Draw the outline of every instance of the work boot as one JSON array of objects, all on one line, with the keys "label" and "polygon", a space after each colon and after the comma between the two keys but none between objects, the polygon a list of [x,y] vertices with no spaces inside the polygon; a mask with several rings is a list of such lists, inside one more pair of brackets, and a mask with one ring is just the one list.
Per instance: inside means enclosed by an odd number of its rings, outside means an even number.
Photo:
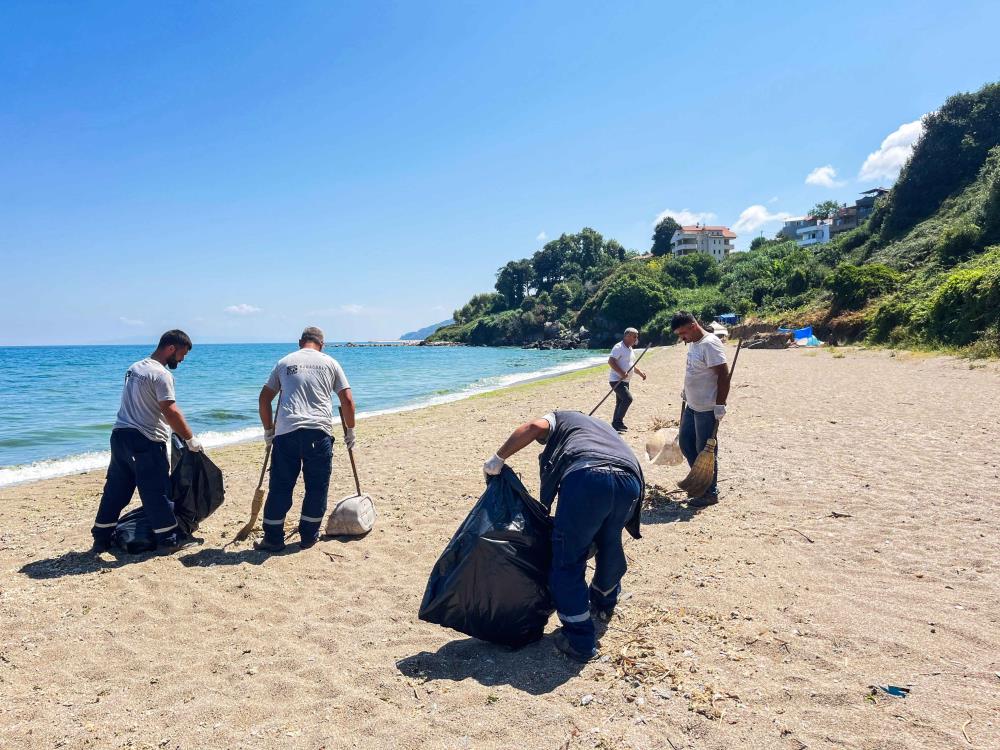
[{"label": "work boot", "polygon": [[627,432],[629,428],[623,424],[618,425],[612,425],[613,429],[614,429],[620,434]]},{"label": "work boot", "polygon": [[315,535],[317,536],[307,538],[305,537],[301,538],[299,546],[301,550],[306,550],[310,548],[316,544],[319,538],[319,535]]},{"label": "work boot", "polygon": [[553,637],[553,642],[557,649],[570,659],[579,663],[584,664],[594,660],[598,657],[598,652],[596,648],[592,648],[589,654],[585,653],[579,651],[571,645],[564,633],[560,630],[555,633]]},{"label": "work boot", "polygon": [[612,618],[616,608],[613,606],[609,608],[601,608],[593,604],[591,606],[591,613],[593,617],[603,623],[608,623]]},{"label": "work boot", "polygon": [[704,508],[718,503],[719,499],[718,494],[707,494],[694,498],[690,498],[686,501],[689,508]]},{"label": "work boot", "polygon": [[262,540],[254,542],[253,547],[255,551],[279,552],[283,551],[285,547],[284,541],[276,542],[269,541],[266,538]]},{"label": "work boot", "polygon": [[91,548],[87,551],[92,554],[99,554],[110,551],[112,547],[112,539],[102,539],[94,538]]},{"label": "work boot", "polygon": [[200,544],[202,540],[197,539],[190,535],[179,532],[175,532],[157,543],[156,552],[161,555],[169,555]]}]

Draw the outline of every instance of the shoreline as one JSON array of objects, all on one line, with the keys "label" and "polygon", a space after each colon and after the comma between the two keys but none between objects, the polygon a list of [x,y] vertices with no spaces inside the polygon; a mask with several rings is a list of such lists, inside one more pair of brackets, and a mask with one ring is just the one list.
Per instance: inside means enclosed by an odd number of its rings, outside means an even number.
[{"label": "shoreline", "polygon": [[[444,404],[453,403],[536,382],[560,378],[604,366],[604,362],[590,361],[603,358],[602,354],[587,359],[546,368],[540,371],[497,376],[503,382],[493,385],[478,386],[471,384],[453,393],[430,396],[413,403],[389,408],[358,412],[357,418],[359,422],[382,416],[425,409]],[[90,451],[57,458],[44,459],[30,463],[0,467],[0,489],[15,487],[61,477],[87,474],[105,468],[111,454],[107,451]],[[263,430],[258,425],[226,432],[208,431],[198,433],[207,449],[219,449],[260,441],[263,437]],[[340,424],[339,418],[335,416],[333,421],[334,427]]]}]

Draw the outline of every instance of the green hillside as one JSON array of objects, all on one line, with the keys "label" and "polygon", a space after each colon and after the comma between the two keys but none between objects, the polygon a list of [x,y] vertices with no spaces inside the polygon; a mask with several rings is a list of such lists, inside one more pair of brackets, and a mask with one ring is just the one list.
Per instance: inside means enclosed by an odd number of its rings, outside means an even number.
[{"label": "green hillside", "polygon": [[[676,309],[688,309],[706,320],[721,312],[733,312],[796,325],[813,324],[819,336],[839,342],[859,340],[895,345],[965,347],[972,355],[1000,355],[1000,84],[991,84],[974,93],[955,95],[925,119],[925,131],[894,187],[877,205],[867,223],[827,244],[802,248],[792,241],[756,239],[747,253],[734,253],[719,264],[709,256],[641,255],[589,228],[553,240],[529,258],[512,261],[497,271],[495,291],[477,295],[454,314],[456,324],[438,330],[431,338],[479,345],[518,345],[546,338],[568,338],[585,326],[591,346],[607,346],[629,325],[638,327],[652,343],[669,342],[668,318]],[[654,252],[663,252],[663,236],[673,229],[660,226],[654,237]]]}]

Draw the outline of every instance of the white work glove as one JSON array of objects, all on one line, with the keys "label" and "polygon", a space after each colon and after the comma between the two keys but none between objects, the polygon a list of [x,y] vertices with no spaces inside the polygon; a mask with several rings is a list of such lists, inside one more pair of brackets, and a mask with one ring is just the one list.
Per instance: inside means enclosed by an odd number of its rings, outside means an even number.
[{"label": "white work glove", "polygon": [[726,414],[726,406],[718,404],[714,406],[714,416],[717,421],[721,421]]},{"label": "white work glove", "polygon": [[200,440],[195,436],[193,436],[185,441],[186,446],[190,451],[195,452],[203,452],[203,446]]},{"label": "white work glove", "polygon": [[348,450],[353,450],[355,443],[355,432],[354,428],[344,428],[345,436],[345,444]]},{"label": "white work glove", "polygon": [[500,474],[504,465],[504,459],[500,458],[497,454],[495,454],[483,464],[483,468],[484,474],[488,476],[495,476]]},{"label": "white work glove", "polygon": [[266,446],[271,446],[275,435],[275,429],[271,428],[264,431],[264,436]]}]

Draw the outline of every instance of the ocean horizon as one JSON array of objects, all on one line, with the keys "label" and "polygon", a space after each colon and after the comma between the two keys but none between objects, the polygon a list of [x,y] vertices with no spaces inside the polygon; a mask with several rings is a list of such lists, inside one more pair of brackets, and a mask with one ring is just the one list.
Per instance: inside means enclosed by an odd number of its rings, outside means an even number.
[{"label": "ocean horizon", "polygon": [[[5,417],[0,423],[0,487],[97,469],[107,465],[109,436],[117,413],[125,372],[132,363],[149,355],[152,345],[104,345],[0,346],[0,399]],[[342,364],[352,387],[360,419],[453,401],[533,379],[600,364],[606,360],[606,350],[537,351],[510,347],[424,347],[389,341],[330,342],[325,350]],[[293,343],[232,344],[197,344],[174,373],[178,403],[195,432],[208,449],[263,437],[257,412],[257,395],[276,361],[297,348]]]}]

